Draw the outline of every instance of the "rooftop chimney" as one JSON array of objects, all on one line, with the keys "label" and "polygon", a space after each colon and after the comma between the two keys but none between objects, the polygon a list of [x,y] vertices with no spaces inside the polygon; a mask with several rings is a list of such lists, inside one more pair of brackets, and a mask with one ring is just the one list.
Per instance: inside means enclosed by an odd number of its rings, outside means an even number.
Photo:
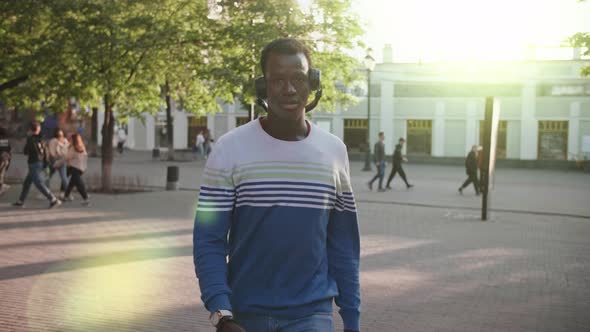
[{"label": "rooftop chimney", "polygon": [[385,44],[383,51],[383,63],[392,63],[393,61],[393,56],[392,45],[390,44]]}]

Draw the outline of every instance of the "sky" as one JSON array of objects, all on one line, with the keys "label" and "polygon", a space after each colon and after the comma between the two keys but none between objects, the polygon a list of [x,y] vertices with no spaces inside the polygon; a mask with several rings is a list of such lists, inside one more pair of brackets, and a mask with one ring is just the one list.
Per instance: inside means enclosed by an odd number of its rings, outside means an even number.
[{"label": "sky", "polygon": [[590,0],[581,3],[576,0],[384,0],[352,0],[354,12],[358,13],[367,33],[365,37],[366,44],[374,50],[374,57],[381,63],[383,46],[387,43],[392,44],[394,61],[404,62],[455,61],[515,60],[524,59],[527,54],[527,46],[536,45],[536,57],[541,59],[556,58],[571,58],[572,50],[557,48],[569,36],[577,32],[590,32]]}]

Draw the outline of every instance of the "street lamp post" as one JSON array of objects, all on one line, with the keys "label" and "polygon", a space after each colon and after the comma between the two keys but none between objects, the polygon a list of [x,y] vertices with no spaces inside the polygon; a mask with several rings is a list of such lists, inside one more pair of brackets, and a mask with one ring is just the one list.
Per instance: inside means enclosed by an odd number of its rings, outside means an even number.
[{"label": "street lamp post", "polygon": [[367,123],[366,144],[366,148],[365,163],[364,167],[361,171],[371,171],[371,163],[370,159],[371,155],[370,136],[370,129],[371,107],[371,73],[375,67],[375,59],[371,56],[372,50],[371,48],[367,49],[367,54],[364,59],[364,66],[367,72],[368,89],[367,94]]}]

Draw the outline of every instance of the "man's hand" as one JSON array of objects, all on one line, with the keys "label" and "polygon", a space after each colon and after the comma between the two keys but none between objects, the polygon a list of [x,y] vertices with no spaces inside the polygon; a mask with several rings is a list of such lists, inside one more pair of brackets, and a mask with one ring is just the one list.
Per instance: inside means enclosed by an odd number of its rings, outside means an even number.
[{"label": "man's hand", "polygon": [[243,328],[239,325],[232,319],[227,319],[225,320],[221,320],[217,327],[216,332],[246,332],[244,328]]}]

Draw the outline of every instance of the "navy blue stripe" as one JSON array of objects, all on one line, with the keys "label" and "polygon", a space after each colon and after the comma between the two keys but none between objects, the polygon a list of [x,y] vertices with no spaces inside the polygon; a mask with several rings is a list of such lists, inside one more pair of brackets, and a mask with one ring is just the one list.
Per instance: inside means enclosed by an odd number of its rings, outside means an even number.
[{"label": "navy blue stripe", "polygon": [[[315,199],[317,200],[328,201],[331,203],[335,203],[337,199],[326,197],[326,198],[310,196],[300,195],[296,195],[298,196],[287,196],[287,197],[304,198]],[[254,198],[259,197],[268,197],[275,198],[279,200],[287,198],[284,196],[280,197],[281,196],[270,195],[266,195],[268,196],[252,196],[248,198],[239,198],[236,200],[237,202],[250,201]],[[265,200],[263,201],[259,201],[262,202],[266,202],[269,200]]]},{"label": "navy blue stripe", "polygon": [[247,192],[251,192],[272,191],[284,191],[305,192],[326,193],[328,194],[335,195],[335,190],[318,189],[296,188],[277,188],[264,187],[260,188],[246,188],[238,190],[238,193]]},{"label": "navy blue stripe", "polygon": [[290,194],[292,193],[286,194],[256,194],[252,193],[254,194],[239,194],[238,193],[237,198],[248,197],[297,197],[306,198],[323,199],[328,198],[332,200],[336,200],[336,199],[335,195],[323,196],[306,195],[302,194]]},{"label": "navy blue stripe", "polygon": [[314,183],[305,182],[285,181],[262,181],[260,182],[255,182],[243,183],[236,186],[236,190],[242,187],[258,185],[302,185],[319,187],[328,188],[334,190],[335,190],[335,187],[330,185]]},{"label": "navy blue stripe", "polygon": [[291,200],[282,200],[277,200],[264,201],[246,200],[238,202],[236,203],[238,204],[267,204],[284,203],[299,204],[316,205],[314,206],[328,207],[332,205],[333,204],[327,204],[319,202],[314,202]]},{"label": "navy blue stripe", "polygon": [[203,189],[211,191],[229,192],[232,192],[233,194],[234,190],[233,189],[221,188],[214,187],[210,187],[202,185],[201,187],[201,191]]},{"label": "navy blue stripe", "polygon": [[208,193],[201,191],[200,194],[200,196],[215,197],[224,197],[231,198],[235,196],[234,192],[233,194],[232,192],[231,195],[223,194],[216,194]]}]

